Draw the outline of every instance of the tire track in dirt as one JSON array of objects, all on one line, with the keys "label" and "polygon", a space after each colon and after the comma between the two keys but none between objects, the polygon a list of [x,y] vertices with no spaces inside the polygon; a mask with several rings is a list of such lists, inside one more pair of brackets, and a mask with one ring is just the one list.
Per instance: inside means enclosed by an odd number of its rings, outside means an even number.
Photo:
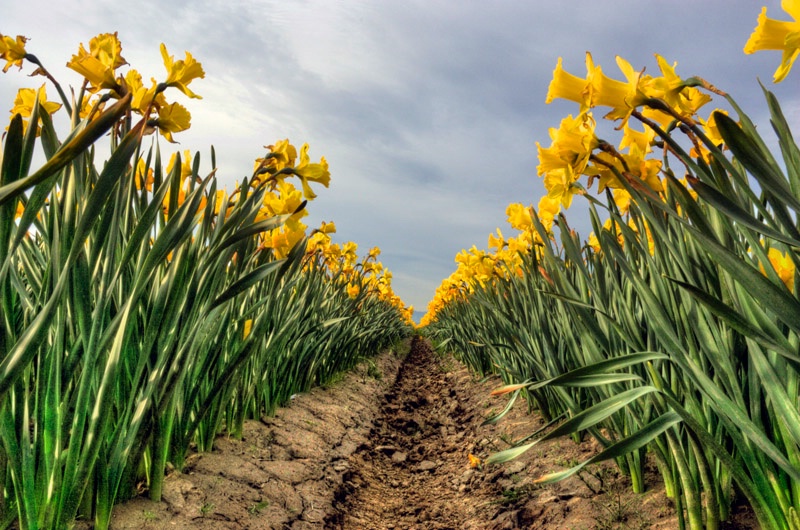
[{"label": "tire track in dirt", "polygon": [[471,479],[478,478],[479,471],[469,466],[469,453],[476,450],[476,429],[482,421],[481,412],[465,390],[474,390],[477,385],[463,367],[457,367],[453,361],[437,358],[426,341],[416,338],[412,344],[411,352],[402,366],[394,386],[384,397],[381,417],[377,419],[371,441],[350,457],[352,471],[339,492],[336,515],[328,519],[328,527],[346,530],[383,529],[461,529],[498,527],[488,523],[501,515],[502,507],[492,502],[497,499],[495,486],[477,489],[475,495],[471,494]]}]

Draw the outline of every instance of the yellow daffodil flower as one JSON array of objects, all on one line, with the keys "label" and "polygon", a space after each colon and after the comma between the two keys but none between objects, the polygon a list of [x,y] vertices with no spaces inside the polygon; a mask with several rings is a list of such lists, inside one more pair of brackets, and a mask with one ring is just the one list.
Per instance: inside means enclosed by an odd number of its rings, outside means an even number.
[{"label": "yellow daffodil flower", "polygon": [[0,58],[7,60],[2,72],[6,73],[12,66],[18,66],[21,70],[23,60],[26,55],[25,45],[28,39],[21,35],[17,35],[16,38],[0,34]]},{"label": "yellow daffodil flower", "polygon": [[550,128],[549,132],[552,142],[550,148],[544,148],[537,142],[540,163],[536,170],[540,176],[550,171],[571,166],[572,172],[577,175],[582,174],[588,162],[592,151],[599,146],[599,141],[595,135],[595,121],[590,113],[583,113],[574,118],[570,115],[563,119],[558,128]]},{"label": "yellow daffodil flower", "polygon": [[[776,248],[770,248],[768,252],[768,258],[771,264],[784,284],[790,291],[794,291],[795,271],[795,263],[789,255],[788,253],[784,253]],[[763,265],[760,269],[764,272]]]},{"label": "yellow daffodil flower", "polygon": [[[181,181],[185,180],[193,175],[191,150],[184,150],[180,168],[181,174]],[[171,174],[176,162],[178,153],[173,153],[167,165],[166,172],[167,175]]]},{"label": "yellow daffodil flower", "polygon": [[[47,101],[46,89],[44,83],[38,90],[27,88],[19,89],[15,98],[13,107],[10,112],[12,116],[19,114],[24,118],[30,118],[38,95],[40,110],[46,112],[51,115],[60,109],[62,105],[58,103]],[[24,119],[23,122],[27,129],[28,120]],[[37,136],[39,135],[39,131],[37,131]]]},{"label": "yellow daffodil flower", "polygon": [[565,99],[576,102],[580,104],[580,113],[584,112],[593,105],[594,90],[593,79],[598,70],[594,65],[591,54],[587,52],[586,56],[587,78],[581,78],[567,72],[563,68],[563,59],[559,57],[553,74],[553,78],[549,86],[545,102],[548,104],[557,98]]},{"label": "yellow daffodil flower", "polygon": [[656,59],[663,77],[652,79],[651,83],[647,90],[648,95],[662,99],[671,107],[682,116],[687,117],[694,116],[701,107],[711,101],[712,97],[695,87],[686,87],[683,80],[675,72],[676,62],[671,65],[662,56],[655,54]]},{"label": "yellow daffodil flower", "polygon": [[79,118],[82,120],[88,118],[90,115],[94,117],[98,116],[105,106],[105,102],[97,98],[93,98],[92,94],[88,94],[83,97],[78,110]]},{"label": "yellow daffodil flower", "polygon": [[630,127],[629,123],[625,123],[622,129],[623,135],[618,148],[621,150],[628,148],[633,145],[636,145],[642,151],[649,154],[652,150],[652,145],[655,139],[656,132],[651,127],[645,127],[645,131],[638,131]]},{"label": "yellow daffodil flower", "polygon": [[612,196],[613,200],[617,207],[621,215],[628,214],[631,203],[632,198],[630,194],[626,189],[622,188],[618,188],[612,190]]},{"label": "yellow daffodil flower", "polygon": [[89,91],[94,92],[103,89],[119,90],[119,85],[115,79],[115,69],[128,63],[121,55],[121,45],[116,32],[98,35],[90,40],[88,52],[81,43],[77,54],[73,55],[67,66],[81,75],[90,82]]},{"label": "yellow daffodil flower", "polygon": [[[285,181],[280,181],[274,190],[265,194],[259,214],[256,218],[256,222],[269,218],[276,215],[282,215],[296,212],[303,200],[302,193],[298,190],[290,183]],[[299,219],[307,215],[307,211],[303,209],[292,216],[292,219]]]},{"label": "yellow daffodil flower", "polygon": [[152,193],[154,182],[154,173],[152,168],[145,168],[145,161],[140,157],[137,162],[136,169],[134,176],[134,181],[137,190],[147,189],[145,190]]},{"label": "yellow daffodil flower", "polygon": [[138,71],[131,69],[124,75],[124,81],[128,90],[132,94],[131,109],[135,112],[141,115],[149,113],[151,105],[155,102],[159,106],[166,106],[167,102],[162,92],[157,92],[157,84],[155,80],[151,80],[151,87],[147,88],[143,85],[142,78]]},{"label": "yellow daffodil flower", "polygon": [[[708,138],[715,146],[725,149],[724,141],[720,134],[715,121],[715,113],[719,112],[723,114],[728,115],[727,111],[720,109],[716,109],[711,112],[707,120],[700,118],[697,120]],[[690,152],[691,157],[701,157],[707,161],[709,160],[710,151],[706,148],[704,144],[700,144],[698,152],[698,146],[693,146]]]},{"label": "yellow daffodil flower", "polygon": [[633,69],[629,62],[618,56],[615,61],[625,78],[624,82],[607,77],[601,70],[593,77],[594,89],[592,102],[594,106],[607,106],[613,109],[603,117],[607,119],[626,121],[634,109],[642,104],[647,97],[644,89],[648,78]]},{"label": "yellow daffodil flower", "polygon": [[560,201],[546,195],[540,199],[538,206],[538,218],[547,231],[551,231],[555,216],[560,212],[561,206]]},{"label": "yellow daffodil flower", "polygon": [[508,223],[515,229],[524,232],[529,231],[533,229],[533,224],[531,208],[525,206],[520,203],[512,203],[507,207],[506,212]]},{"label": "yellow daffodil flower", "polygon": [[581,189],[575,186],[580,175],[575,174],[570,166],[561,168],[550,171],[544,175],[544,185],[550,198],[560,202],[564,209],[568,209],[571,205],[572,200],[575,194],[581,193]]},{"label": "yellow daffodil flower", "polygon": [[201,63],[197,62],[189,52],[185,52],[185,59],[176,61],[168,54],[166,46],[163,42],[160,47],[162,57],[168,73],[167,79],[165,82],[166,86],[176,87],[189,97],[194,98],[201,99],[201,97],[192,92],[187,86],[196,78],[204,78],[205,74],[202,67]]},{"label": "yellow daffodil flower", "polygon": [[497,253],[505,247],[506,243],[500,228],[496,228],[497,236],[493,233],[488,236],[488,240],[487,247]]},{"label": "yellow daffodil flower", "polygon": [[351,283],[352,284],[348,284],[347,289],[347,293],[350,298],[355,299],[358,295],[360,292],[360,285]]},{"label": "yellow daffodil flower", "polygon": [[774,74],[774,83],[782,82],[789,72],[800,51],[800,0],[782,0],[781,6],[784,11],[792,17],[793,21],[782,21],[766,18],[767,8],[763,7],[758,19],[757,25],[744,47],[744,54],[750,54],[763,50],[779,50],[783,52],[780,65]]},{"label": "yellow daffodil flower", "polygon": [[321,158],[319,163],[310,163],[308,152],[309,147],[307,143],[301,147],[299,164],[293,169],[293,173],[301,179],[304,197],[310,200],[316,197],[308,182],[317,182],[328,188],[330,180],[330,174],[325,156]]},{"label": "yellow daffodil flower", "polygon": [[172,133],[178,132],[186,130],[190,127],[191,120],[191,116],[187,109],[178,103],[172,103],[165,106],[160,106],[158,110],[158,116],[156,123],[159,130],[166,139],[171,143],[177,143],[173,140]]},{"label": "yellow daffodil flower", "polygon": [[335,223],[331,222],[325,222],[323,221],[318,229],[318,231],[323,233],[325,234],[336,233],[336,228]]}]

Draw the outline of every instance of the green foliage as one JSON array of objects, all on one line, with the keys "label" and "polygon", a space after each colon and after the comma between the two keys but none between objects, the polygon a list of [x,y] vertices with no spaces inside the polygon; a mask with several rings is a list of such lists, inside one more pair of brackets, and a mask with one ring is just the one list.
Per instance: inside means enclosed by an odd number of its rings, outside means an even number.
[{"label": "green foliage", "polygon": [[[423,332],[455,352],[481,374],[494,369],[508,385],[497,392],[526,397],[553,425],[490,457],[489,463],[511,460],[543,439],[587,432],[605,448],[590,460],[540,479],[545,483],[577,473],[590,462],[613,458],[639,492],[642,487],[643,463],[647,452],[656,460],[669,494],[679,510],[681,527],[716,528],[727,518],[735,488],[747,497],[763,528],[798,529],[800,502],[800,302],[798,292],[800,181],[800,154],[774,95],[765,92],[783,163],[779,165],[747,116],[730,100],[739,113],[739,122],[718,113],[715,117],[729,153],[708,140],[698,126],[687,122],[667,131],[643,118],[666,146],[662,170],[667,188],[659,195],[616,175],[633,199],[629,213],[621,215],[610,196],[607,205],[593,199],[590,209],[600,248],[585,247],[560,215],[560,242],[545,238],[545,245],[526,257],[524,275],[493,279],[463,300],[446,306]],[[710,155],[693,159],[677,139],[680,131],[701,142]],[[671,165],[680,166],[697,195],[697,199],[676,179]],[[778,251],[790,263],[781,270],[772,265]],[[604,208],[613,228],[604,230],[599,210]]]}]

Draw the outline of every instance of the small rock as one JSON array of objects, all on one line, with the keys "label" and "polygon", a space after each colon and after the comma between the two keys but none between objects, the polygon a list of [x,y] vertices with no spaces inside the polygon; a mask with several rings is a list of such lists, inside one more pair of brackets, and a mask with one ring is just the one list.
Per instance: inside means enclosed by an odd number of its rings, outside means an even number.
[{"label": "small rock", "polygon": [[429,471],[435,469],[439,465],[434,462],[427,460],[423,460],[425,461],[420,462],[417,468],[420,471]]},{"label": "small rock", "polygon": [[407,458],[407,454],[403,452],[399,451],[397,451],[392,454],[391,458],[394,463],[399,464],[405,462]]},{"label": "small rock", "polygon": [[400,482],[396,480],[392,480],[390,483],[391,487],[396,488],[397,488],[400,486]]},{"label": "small rock", "polygon": [[387,455],[396,451],[397,449],[398,448],[392,445],[380,445],[376,447],[375,446],[375,451],[380,452],[387,454]]},{"label": "small rock", "polygon": [[475,469],[466,469],[468,470],[464,471],[459,479],[460,484],[464,484],[468,483],[471,478],[475,473]]}]

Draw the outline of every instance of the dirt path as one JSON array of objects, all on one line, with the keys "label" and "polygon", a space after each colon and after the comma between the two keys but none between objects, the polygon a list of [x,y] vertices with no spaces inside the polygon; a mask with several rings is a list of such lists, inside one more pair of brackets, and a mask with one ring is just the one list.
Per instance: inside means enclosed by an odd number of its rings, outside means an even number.
[{"label": "dirt path", "polygon": [[[499,425],[481,426],[483,419],[505,407],[505,398],[489,396],[490,391],[501,384],[497,377],[480,382],[451,357],[439,357],[422,339],[416,339],[404,360],[390,352],[360,366],[332,386],[299,396],[273,417],[247,423],[242,441],[220,435],[212,453],[192,455],[183,473],[172,473],[167,479],[162,503],[138,498],[114,509],[113,529],[332,529],[387,530],[470,529],[493,530],[521,528],[622,530],[677,528],[677,520],[653,470],[647,474],[648,491],[641,495],[632,494],[628,482],[612,465],[598,467],[554,485],[534,485],[534,478],[586,459],[599,449],[590,439],[576,445],[570,438],[544,442],[514,461],[496,467],[471,467],[469,454],[482,459],[539,428],[543,422],[520,401]],[[755,528],[740,524],[729,528]]]},{"label": "dirt path", "polygon": [[394,387],[387,393],[370,442],[351,457],[351,475],[343,486],[344,498],[336,505],[337,515],[328,519],[331,528],[420,530],[425,529],[604,528],[675,528],[677,523],[662,492],[656,487],[646,495],[632,496],[624,478],[611,466],[597,467],[592,475],[587,474],[549,486],[534,486],[533,478],[587,458],[598,449],[591,441],[576,445],[570,439],[546,443],[515,461],[491,468],[471,467],[469,454],[485,459],[489,454],[509,447],[508,441],[521,438],[540,426],[541,420],[527,414],[525,403],[519,403],[503,421],[495,426],[482,426],[483,419],[505,406],[505,399],[490,397],[489,392],[501,383],[496,377],[479,383],[464,368],[448,358],[438,358],[424,341],[417,341],[402,367]]}]

